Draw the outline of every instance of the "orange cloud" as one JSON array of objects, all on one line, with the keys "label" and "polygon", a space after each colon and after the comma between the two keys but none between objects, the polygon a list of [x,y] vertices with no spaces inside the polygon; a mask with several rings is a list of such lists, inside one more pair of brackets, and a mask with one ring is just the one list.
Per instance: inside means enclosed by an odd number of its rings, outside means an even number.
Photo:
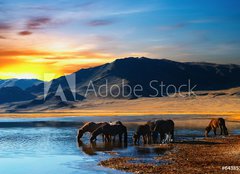
[{"label": "orange cloud", "polygon": [[13,57],[16,56],[14,57],[19,56],[46,56],[52,54],[49,52],[40,51],[32,50],[0,50],[0,57],[13,56]]},{"label": "orange cloud", "polygon": [[22,63],[26,62],[24,60],[13,58],[2,58],[0,59],[1,61],[1,68],[9,65]]},{"label": "orange cloud", "polygon": [[54,73],[56,74],[55,78],[66,73],[72,73],[81,69],[82,68],[86,68],[96,66],[108,62],[112,55],[106,53],[96,52],[90,50],[80,51],[75,51],[55,52],[35,50],[0,50],[0,58],[1,62],[0,73],[0,78],[8,78],[14,76],[16,79],[17,73],[21,77],[28,75],[31,77],[35,77],[43,80],[44,73]]},{"label": "orange cloud", "polygon": [[75,64],[71,64],[67,65],[62,68],[61,73],[65,73],[69,74],[77,71],[84,68],[88,68],[97,66],[103,63],[88,63],[86,64],[81,64],[77,65]]}]

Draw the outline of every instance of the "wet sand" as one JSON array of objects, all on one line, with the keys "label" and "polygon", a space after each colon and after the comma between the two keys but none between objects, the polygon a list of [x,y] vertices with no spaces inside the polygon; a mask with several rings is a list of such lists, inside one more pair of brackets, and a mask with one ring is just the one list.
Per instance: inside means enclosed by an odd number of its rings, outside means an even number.
[{"label": "wet sand", "polygon": [[[157,145],[165,151],[164,155],[160,156],[154,158],[157,164],[149,163],[144,163],[139,162],[133,163],[139,159],[132,157],[114,157],[104,161],[100,161],[99,165],[128,172],[139,173],[143,174],[147,173],[151,174],[164,173],[170,173],[168,174],[179,173],[183,174],[188,173],[188,174],[205,173],[240,173],[240,136],[236,136],[232,135],[227,137],[207,138],[201,140],[189,141],[181,141],[167,145]],[[221,168],[227,166],[225,170]],[[232,169],[236,166],[234,170]],[[239,170],[236,169],[239,168]]]}]

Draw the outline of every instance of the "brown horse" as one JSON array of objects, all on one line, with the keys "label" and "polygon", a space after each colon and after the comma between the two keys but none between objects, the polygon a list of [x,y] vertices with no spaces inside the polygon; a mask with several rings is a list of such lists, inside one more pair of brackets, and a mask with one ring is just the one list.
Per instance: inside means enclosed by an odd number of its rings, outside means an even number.
[{"label": "brown horse", "polygon": [[148,143],[146,142],[151,143],[151,133],[150,126],[147,124],[143,125],[139,125],[136,132],[135,132],[133,136],[133,140],[135,145],[140,143],[140,139],[142,135],[143,141],[144,144]]},{"label": "brown horse", "polygon": [[77,140],[79,141],[82,137],[84,133],[89,132],[92,134],[93,132],[94,131],[98,128],[107,124],[109,123],[105,122],[95,123],[93,122],[88,122],[84,124],[78,131]]},{"label": "brown horse", "polygon": [[108,142],[111,142],[111,136],[114,136],[119,135],[119,141],[122,142],[122,135],[124,135],[124,143],[127,144],[127,129],[124,125],[120,124],[115,124],[113,125],[107,124],[105,125],[100,127],[93,132],[91,137],[90,140],[92,142],[96,141],[96,139],[99,134],[103,134],[106,138]]},{"label": "brown horse", "polygon": [[[110,125],[122,125],[124,124],[120,121],[116,121],[112,122],[109,122]],[[115,142],[116,136],[113,136],[113,142]],[[109,138],[112,138],[112,136],[109,136]]]},{"label": "brown horse", "polygon": [[156,143],[158,138],[158,134],[160,134],[160,143],[163,142],[164,139],[166,139],[166,134],[171,136],[172,141],[174,141],[174,122],[171,120],[156,120],[155,122],[151,122],[152,129],[152,133],[153,143]]},{"label": "brown horse", "polygon": [[220,128],[221,132],[220,131],[220,135],[225,134],[223,135],[228,135],[228,131],[226,126],[225,124],[225,120],[222,118],[214,118],[216,119],[212,119],[209,124],[205,129],[205,136],[208,137],[208,133],[212,130],[213,130],[215,136],[216,136],[216,132],[217,128],[221,127]]}]

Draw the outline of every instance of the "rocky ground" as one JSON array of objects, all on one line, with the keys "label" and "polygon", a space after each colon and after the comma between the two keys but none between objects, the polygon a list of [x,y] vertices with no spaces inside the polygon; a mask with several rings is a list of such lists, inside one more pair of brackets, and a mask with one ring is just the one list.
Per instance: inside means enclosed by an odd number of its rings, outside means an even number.
[{"label": "rocky ground", "polygon": [[166,152],[161,156],[155,158],[157,164],[143,163],[133,163],[132,161],[137,160],[133,157],[116,157],[100,162],[99,165],[124,171],[129,172],[145,174],[146,173],[153,174],[166,173],[170,174],[177,173],[181,174],[214,173],[218,174],[223,173],[240,173],[240,136],[229,136],[227,137],[207,138],[202,140],[188,141],[177,142],[167,145],[162,146]]}]

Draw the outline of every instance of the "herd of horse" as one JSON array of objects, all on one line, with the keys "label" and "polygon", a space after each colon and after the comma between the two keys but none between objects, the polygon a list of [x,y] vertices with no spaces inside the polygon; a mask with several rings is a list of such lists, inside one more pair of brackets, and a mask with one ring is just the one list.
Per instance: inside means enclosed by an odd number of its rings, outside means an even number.
[{"label": "herd of horse", "polygon": [[[134,144],[139,144],[141,138],[144,144],[148,144],[155,143],[174,142],[174,124],[173,120],[152,120],[143,125],[139,125],[133,136],[133,140]],[[89,122],[85,123],[78,131],[77,136],[77,140],[80,141],[84,133],[89,132],[91,135],[90,142],[96,142],[98,136],[101,135],[104,142],[115,142],[116,135],[120,143],[122,143],[122,139],[124,140],[124,144],[127,144],[128,138],[127,127],[123,125],[122,121],[117,121],[115,122],[99,122],[101,123]],[[216,130],[220,127],[220,135],[228,135],[228,131],[223,118],[215,118],[210,121],[209,125],[205,129],[205,135],[207,138],[209,133],[212,129],[216,137]]]}]

